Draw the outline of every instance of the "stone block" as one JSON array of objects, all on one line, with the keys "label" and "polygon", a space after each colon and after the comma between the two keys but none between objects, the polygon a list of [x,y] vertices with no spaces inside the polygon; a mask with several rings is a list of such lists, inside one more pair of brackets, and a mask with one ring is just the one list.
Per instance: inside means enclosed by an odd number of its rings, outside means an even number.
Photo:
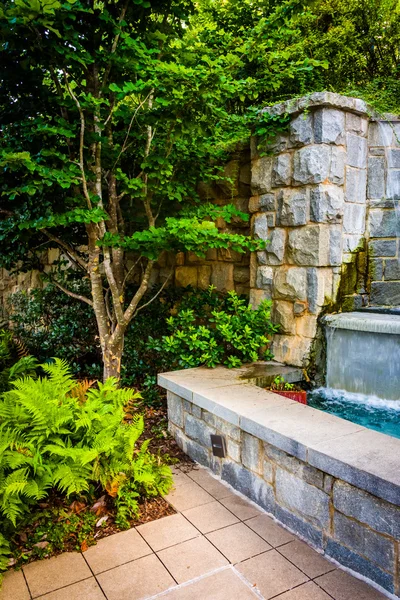
[{"label": "stone block", "polygon": [[260,212],[275,211],[276,207],[275,194],[273,193],[267,193],[269,194],[264,194],[256,196],[252,196],[249,201],[249,212]]},{"label": "stone block", "polygon": [[322,108],[316,110],[314,114],[314,138],[316,143],[321,143],[343,145],[345,138],[345,113],[342,111],[329,108]]},{"label": "stone block", "polygon": [[293,229],[289,231],[288,244],[288,263],[304,266],[326,266],[330,264],[329,239],[330,232],[328,226],[320,225],[308,225],[298,229]]},{"label": "stone block", "polygon": [[370,297],[371,305],[384,306],[396,306],[400,305],[400,281],[384,281],[380,282],[373,282],[371,285],[371,295]]},{"label": "stone block", "polygon": [[366,227],[366,206],[361,204],[345,203],[344,207],[343,226],[343,232],[346,234],[358,234],[362,235],[365,231]]},{"label": "stone block", "polygon": [[167,391],[167,395],[168,417],[169,421],[182,428],[184,424],[183,409],[183,399],[178,396],[172,392]]},{"label": "stone block", "polygon": [[[312,340],[307,338],[303,338],[296,336],[279,335],[275,334],[273,338],[272,350],[274,355],[274,360],[287,364],[304,368],[305,364],[307,361],[311,346]],[[289,450],[292,451],[292,446]]]},{"label": "stone block", "polygon": [[385,267],[384,276],[385,280],[400,280],[400,259],[395,259],[391,260],[386,260],[385,263]]},{"label": "stone block", "polygon": [[266,214],[257,214],[253,219],[253,230],[255,239],[266,240],[268,239],[268,222]]},{"label": "stone block", "polygon": [[192,404],[192,409],[191,414],[198,419],[202,420],[202,409],[198,406],[194,404]]},{"label": "stone block", "polygon": [[193,460],[202,465],[211,468],[212,464],[212,458],[209,451],[204,447],[198,443],[190,439],[187,439],[186,446],[186,452]]},{"label": "stone block", "polygon": [[264,259],[266,264],[273,265],[279,265],[283,264],[284,256],[285,252],[286,234],[286,230],[282,228],[275,228],[272,232],[269,238],[269,243],[267,244],[265,252],[256,254],[259,260],[259,254],[262,254],[262,258]]},{"label": "stone block", "polygon": [[261,266],[257,268],[257,277],[256,282],[257,288],[262,289],[271,289],[273,282],[273,278],[274,272],[272,267],[266,266]]},{"label": "stone block", "polygon": [[335,146],[331,148],[331,159],[329,173],[329,181],[337,185],[343,185],[344,181],[345,170],[346,154],[345,150],[341,147]]},{"label": "stone block", "polygon": [[211,281],[211,270],[212,272],[211,266],[206,265],[202,265],[198,267],[198,287],[201,289],[208,289],[209,286]]},{"label": "stone block", "polygon": [[240,445],[236,442],[234,442],[231,438],[227,438],[226,440],[227,454],[232,460],[238,463],[242,462],[241,461],[241,449]]},{"label": "stone block", "polygon": [[264,290],[256,289],[251,289],[250,292],[249,300],[249,304],[255,309],[259,307],[261,303],[265,300],[271,300],[272,296],[272,289],[262,289]]},{"label": "stone block", "polygon": [[335,511],[334,518],[334,536],[335,540],[352,550],[361,555],[390,573],[394,572],[395,563],[394,558],[394,541],[370,530],[362,524]]},{"label": "stone block", "polygon": [[180,266],[175,269],[175,285],[178,287],[186,287],[188,286],[197,287],[198,278],[198,274],[197,267],[193,266]]},{"label": "stone block", "polygon": [[246,283],[248,282],[250,278],[249,269],[248,267],[234,267],[234,272],[233,276],[235,284],[236,283]]},{"label": "stone block", "polygon": [[333,477],[330,475],[325,474],[324,477],[324,488],[323,486],[324,491],[330,494],[333,488],[334,481],[335,481]]},{"label": "stone block", "polygon": [[263,477],[267,482],[272,483],[274,478],[274,470],[273,463],[271,463],[271,461],[264,459],[263,464]]},{"label": "stone block", "polygon": [[307,298],[307,271],[305,268],[295,267],[282,267],[277,270],[274,283],[274,294],[277,299],[286,299],[295,301],[296,300],[305,301]]},{"label": "stone block", "polygon": [[216,423],[217,417],[213,414],[208,411],[204,410],[202,412],[202,419],[209,425],[214,428],[216,428]]},{"label": "stone block", "polygon": [[393,128],[391,123],[379,121],[377,122],[370,122],[369,127],[368,144],[372,147],[376,146],[381,147],[387,147],[392,145],[393,137]]},{"label": "stone block", "polygon": [[222,191],[225,196],[232,197],[237,196],[239,192],[238,185],[239,179],[240,165],[240,161],[235,159],[235,160],[228,161],[224,167],[223,175],[225,179],[217,181],[218,188]]},{"label": "stone block", "polygon": [[282,507],[277,505],[275,510],[274,515],[279,521],[285,525],[292,531],[296,532],[296,534],[313,545],[316,549],[323,549],[323,539],[324,537],[323,532],[306,521],[302,518],[294,514],[288,510]]},{"label": "stone block", "polygon": [[367,171],[364,169],[358,169],[351,167],[346,167],[346,175],[345,194],[345,198],[346,202],[351,202],[356,203],[365,204],[366,200],[367,180]]},{"label": "stone block", "polygon": [[337,480],[334,485],[333,492],[333,500],[335,508],[342,513],[367,525],[374,530],[378,532],[393,537],[391,538],[400,539],[400,508],[388,502],[379,499],[368,493],[342,481]]},{"label": "stone block", "polygon": [[218,431],[224,435],[229,437],[238,442],[242,441],[241,440],[241,432],[240,428],[218,417],[217,416],[215,425]]},{"label": "stone block", "polygon": [[310,196],[310,220],[319,223],[340,223],[343,217],[344,199],[343,188],[335,185],[320,184],[319,186],[311,189]]},{"label": "stone block", "polygon": [[253,194],[264,194],[270,191],[272,186],[272,168],[273,158],[270,156],[263,156],[265,157],[258,158],[252,162],[251,171],[252,171],[251,184],[251,190]]},{"label": "stone block", "polygon": [[221,476],[223,480],[230,484],[233,488],[242,493],[269,512],[273,512],[275,506],[273,488],[260,477],[251,472],[241,465],[228,460],[226,460],[222,466],[222,471]]},{"label": "stone block", "polygon": [[324,145],[313,145],[311,146],[307,146],[296,151],[294,155],[294,173],[293,177],[296,184],[305,184],[320,183],[324,181],[328,178],[329,173],[331,152],[329,147]]},{"label": "stone block", "polygon": [[326,493],[312,485],[307,483],[293,474],[286,471],[278,467],[276,471],[275,487],[276,491],[276,502],[302,517],[313,525],[321,529],[327,529],[330,521],[329,502],[329,497]]},{"label": "stone block", "polygon": [[397,250],[397,244],[396,240],[371,240],[368,247],[370,251],[373,256],[390,257],[396,256]]},{"label": "stone block", "polygon": [[397,216],[395,210],[376,210],[374,209],[369,211],[369,229],[370,237],[375,238],[386,238],[390,237],[397,238],[397,226],[398,228]]},{"label": "stone block", "polygon": [[295,226],[306,225],[308,218],[308,199],[305,191],[299,191],[295,189],[288,189],[286,190],[282,190],[278,197],[279,213],[279,224],[282,226]]},{"label": "stone block", "polygon": [[314,315],[305,315],[298,319],[297,318],[296,327],[296,334],[304,337],[314,339],[317,331],[317,317]]},{"label": "stone block", "polygon": [[350,166],[360,168],[366,168],[367,164],[367,160],[368,144],[366,139],[360,136],[348,133],[346,137],[347,145],[347,164]]},{"label": "stone block", "polygon": [[234,284],[233,275],[234,265],[229,263],[217,263],[219,262],[213,264],[212,269],[211,280],[211,284],[215,286],[219,291],[229,291],[234,289]]},{"label": "stone block", "polygon": [[308,113],[303,113],[293,119],[290,124],[290,134],[289,138],[291,146],[297,146],[310,144],[313,140],[313,116],[310,112]]},{"label": "stone block", "polygon": [[192,403],[186,400],[183,400],[183,410],[188,413],[191,414],[192,412]]},{"label": "stone block", "polygon": [[257,264],[260,265],[266,265],[267,263],[267,259],[266,252],[262,251],[258,251],[256,254]]},{"label": "stone block", "polygon": [[187,453],[187,446],[188,440],[181,429],[175,426],[173,423],[169,422],[168,427],[168,429],[171,434],[174,438],[177,444],[183,451],[183,452]]},{"label": "stone block", "polygon": [[244,184],[246,185],[250,185],[251,183],[251,162],[247,162],[245,163],[240,165],[239,177],[239,181]]},{"label": "stone block", "polygon": [[382,198],[385,194],[385,161],[384,157],[378,156],[370,156],[368,159],[368,183],[367,194],[368,198],[377,199]]},{"label": "stone block", "polygon": [[389,169],[387,173],[386,188],[386,198],[394,200],[400,200],[400,170]]},{"label": "stone block", "polygon": [[47,261],[50,266],[60,259],[60,250],[57,248],[49,248],[47,252]]},{"label": "stone block", "polygon": [[352,113],[348,112],[346,114],[346,130],[351,133],[365,137],[368,133],[368,119]]},{"label": "stone block", "polygon": [[329,265],[340,266],[342,261],[343,241],[341,228],[338,226],[331,226],[329,230]]},{"label": "stone block", "polygon": [[293,308],[295,317],[296,316],[299,316],[303,314],[304,313],[306,309],[306,303],[294,302]]},{"label": "stone block", "polygon": [[321,489],[324,489],[324,473],[315,468],[308,465],[297,458],[269,444],[264,443],[264,451],[269,460],[289,471],[304,481]]},{"label": "stone block", "polygon": [[309,268],[307,271],[307,291],[308,309],[311,314],[315,314],[318,312],[318,308],[322,306],[324,302],[325,294],[325,281],[324,276],[321,269],[313,268]]},{"label": "stone block", "polygon": [[282,300],[278,300],[274,302],[273,313],[273,322],[280,326],[279,331],[281,333],[285,333],[291,335],[296,335],[296,326],[293,309],[293,304],[294,303]]},{"label": "stone block", "polygon": [[244,466],[255,473],[262,474],[261,453],[261,441],[257,438],[247,433],[243,432],[242,439],[242,462]]},{"label": "stone block", "polygon": [[197,418],[192,415],[186,414],[185,417],[185,433],[188,438],[197,442],[208,449],[211,449],[211,444],[210,435],[215,433],[215,429],[207,425],[204,421]]},{"label": "stone block", "polygon": [[[371,259],[369,264],[370,270],[371,280],[374,281],[381,281],[383,278],[383,260],[378,258],[376,259]],[[386,274],[385,275],[385,279],[387,279]]]},{"label": "stone block", "polygon": [[278,187],[290,185],[291,181],[292,171],[292,155],[289,153],[285,153],[277,155],[274,160],[272,170],[272,187]]},{"label": "stone block", "polygon": [[387,154],[388,166],[390,168],[400,169],[400,150],[398,149],[389,149]]},{"label": "stone block", "polygon": [[325,554],[341,564],[345,567],[373,581],[385,589],[392,593],[394,590],[393,576],[385,572],[372,563],[368,560],[353,552],[341,544],[328,538],[325,549]]}]

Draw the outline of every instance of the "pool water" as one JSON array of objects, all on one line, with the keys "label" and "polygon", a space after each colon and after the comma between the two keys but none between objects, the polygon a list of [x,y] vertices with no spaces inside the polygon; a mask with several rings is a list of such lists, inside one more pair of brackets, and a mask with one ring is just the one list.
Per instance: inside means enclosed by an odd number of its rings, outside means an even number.
[{"label": "pool water", "polygon": [[314,408],[325,411],[368,428],[381,432],[394,437],[400,438],[400,401],[390,400],[385,400],[372,396],[367,396],[329,388],[320,388],[308,393],[307,397],[308,405]]}]

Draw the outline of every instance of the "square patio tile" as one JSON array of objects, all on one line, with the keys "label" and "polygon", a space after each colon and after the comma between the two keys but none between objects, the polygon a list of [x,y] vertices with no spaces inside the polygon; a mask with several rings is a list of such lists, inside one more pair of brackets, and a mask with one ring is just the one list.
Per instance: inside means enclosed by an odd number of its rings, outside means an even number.
[{"label": "square patio tile", "polygon": [[234,495],[231,489],[210,475],[205,469],[198,468],[192,470],[188,472],[188,476],[194,481],[198,484],[216,499],[219,499]]},{"label": "square patio tile", "polygon": [[8,571],[5,575],[2,586],[0,590],[0,600],[30,600],[30,596],[28,588],[26,584],[24,576],[22,571]]},{"label": "square patio tile", "polygon": [[238,518],[236,517],[228,510],[218,502],[214,500],[214,502],[198,507],[187,510],[182,513],[189,521],[203,533],[208,533],[217,529],[231,525],[238,522]]},{"label": "square patio tile", "polygon": [[179,588],[172,590],[163,596],[163,600],[231,600],[235,598],[241,600],[255,600],[257,597],[245,583],[234,573],[232,569],[226,569]]},{"label": "square patio tile", "polygon": [[203,537],[201,537],[158,552],[158,556],[178,583],[183,583],[224,566],[229,562],[214,548],[210,542]]},{"label": "square patio tile", "polygon": [[283,594],[276,597],[276,600],[332,600],[331,596],[329,596],[320,588],[314,583],[310,581]]},{"label": "square patio tile", "polygon": [[271,549],[271,546],[250,529],[244,523],[239,523],[210,533],[206,536],[231,563],[236,563],[247,559],[262,553]]},{"label": "square patio tile", "polygon": [[177,511],[182,511],[206,504],[214,501],[214,498],[193,481],[191,483],[180,486],[164,497]]},{"label": "square patio tile", "polygon": [[386,597],[375,589],[364,582],[353,577],[344,571],[337,570],[317,578],[315,582],[336,600],[385,600]]},{"label": "square patio tile", "polygon": [[76,583],[39,597],[40,600],[105,600],[105,597],[94,577],[77,583]]},{"label": "square patio tile", "polygon": [[279,552],[294,564],[309,577],[312,579],[319,576],[336,569],[335,565],[329,561],[320,554],[314,550],[305,543],[299,540],[295,540],[279,548]]},{"label": "square patio tile", "polygon": [[259,516],[246,520],[246,524],[268,542],[271,546],[276,547],[296,539],[291,533],[276,523],[273,519],[266,515],[259,515]]},{"label": "square patio tile", "polygon": [[176,514],[141,525],[136,528],[155,552],[180,543],[201,535],[197,529],[180,514]]},{"label": "square patio tile", "polygon": [[23,570],[31,593],[34,598],[85,579],[90,578],[92,574],[83,557],[80,553],[75,553],[69,552],[49,559],[33,562],[23,567]]},{"label": "square patio tile", "polygon": [[187,474],[186,474],[181,470],[180,470],[178,466],[172,466],[171,468],[173,475],[174,488],[190,483],[192,483],[192,479],[189,478]]},{"label": "square patio tile", "polygon": [[241,520],[245,520],[258,515],[262,514],[261,511],[256,508],[251,504],[240,497],[241,496],[233,495],[226,498],[220,499],[221,503],[233,513]]},{"label": "square patio tile", "polygon": [[151,549],[135,529],[130,529],[99,540],[97,544],[85,551],[84,556],[93,572],[96,574],[118,566],[131,561],[152,553]]},{"label": "square patio tile", "polygon": [[158,558],[153,554],[100,574],[98,580],[104,592],[109,600],[137,600],[147,598],[162,592],[175,585],[175,582]]},{"label": "square patio tile", "polygon": [[237,565],[236,569],[243,574],[249,583],[256,586],[266,600],[290,590],[299,585],[308,581],[308,578],[275,550],[272,550],[258,556],[245,561]]}]

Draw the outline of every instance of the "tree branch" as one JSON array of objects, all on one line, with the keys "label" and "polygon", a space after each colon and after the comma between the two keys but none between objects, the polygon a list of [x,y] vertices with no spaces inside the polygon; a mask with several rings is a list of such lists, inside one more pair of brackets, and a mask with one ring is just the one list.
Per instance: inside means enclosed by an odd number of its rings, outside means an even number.
[{"label": "tree branch", "polygon": [[93,302],[89,299],[84,296],[75,293],[69,290],[63,286],[55,280],[52,279],[51,282],[53,283],[61,290],[66,294],[71,297],[75,299],[81,300],[83,302],[87,304],[93,308]]},{"label": "tree branch", "polygon": [[52,241],[58,244],[61,248],[67,252],[70,256],[81,268],[87,272],[88,268],[88,263],[81,258],[70,245],[52,234],[45,229],[40,230]]},{"label": "tree branch", "polygon": [[71,97],[74,101],[77,107],[80,117],[80,132],[79,155],[79,165],[81,172],[84,195],[87,201],[88,208],[91,210],[92,206],[88,189],[85,171],[84,168],[84,153],[83,155],[84,147],[85,121],[84,114],[82,108],[78,99],[72,90],[69,84],[68,80],[68,76],[64,68],[63,71],[67,89]]},{"label": "tree branch", "polygon": [[150,304],[158,297],[166,286],[172,275],[174,270],[173,266],[168,276],[157,293],[146,303],[138,307],[136,312],[138,312],[149,305]]},{"label": "tree branch", "polygon": [[130,303],[124,314],[125,323],[129,323],[133,316],[135,312],[140,301],[147,290],[150,277],[155,261],[153,260],[149,260],[147,265],[139,288]]},{"label": "tree branch", "polygon": [[[112,66],[111,59],[108,64],[104,75],[102,87],[105,88],[108,82],[108,80],[111,70]],[[120,29],[115,36],[112,45],[110,53],[110,58],[115,53],[118,43],[120,36]],[[122,9],[118,22],[119,27],[125,16],[128,6],[129,2],[128,0]]]}]

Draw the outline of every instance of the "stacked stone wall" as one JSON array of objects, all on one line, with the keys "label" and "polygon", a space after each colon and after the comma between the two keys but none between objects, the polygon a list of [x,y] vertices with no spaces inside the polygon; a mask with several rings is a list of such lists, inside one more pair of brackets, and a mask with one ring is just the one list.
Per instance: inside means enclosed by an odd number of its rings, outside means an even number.
[{"label": "stacked stone wall", "polygon": [[[334,560],[374,582],[397,597],[400,593],[399,573],[400,565],[398,559],[400,547],[400,508],[311,465],[295,456],[295,441],[292,455],[252,435],[173,393],[168,390],[168,405],[169,427],[179,445],[192,459],[209,468],[218,476],[273,515],[282,523]],[[218,433],[226,438],[227,458],[217,458],[212,455],[210,435]]]}]

